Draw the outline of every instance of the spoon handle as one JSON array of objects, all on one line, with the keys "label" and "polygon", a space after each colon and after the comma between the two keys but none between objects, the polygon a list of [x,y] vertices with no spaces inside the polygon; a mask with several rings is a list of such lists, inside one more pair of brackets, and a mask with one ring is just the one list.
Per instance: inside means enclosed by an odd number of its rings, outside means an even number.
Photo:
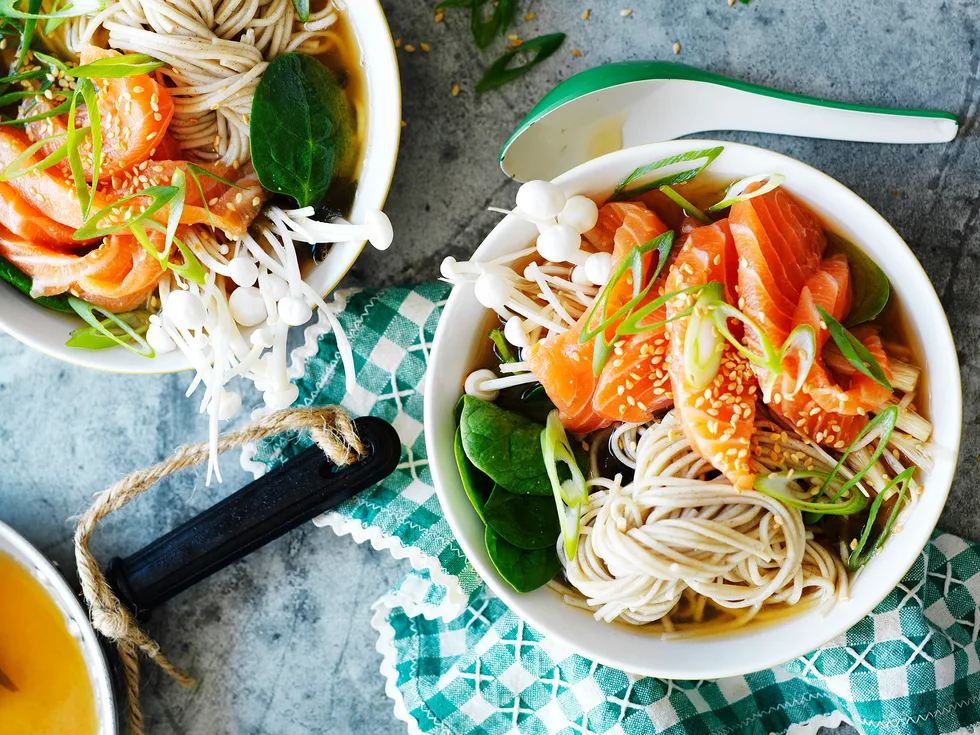
[{"label": "spoon handle", "polygon": [[366,457],[346,467],[335,467],[317,446],[309,448],[128,557],[111,559],[105,573],[121,601],[143,619],[156,607],[197,582],[213,574],[306,521],[332,508],[385,478],[395,469],[400,457],[401,443],[395,430],[382,419],[364,416],[354,422],[359,437],[367,449]]}]

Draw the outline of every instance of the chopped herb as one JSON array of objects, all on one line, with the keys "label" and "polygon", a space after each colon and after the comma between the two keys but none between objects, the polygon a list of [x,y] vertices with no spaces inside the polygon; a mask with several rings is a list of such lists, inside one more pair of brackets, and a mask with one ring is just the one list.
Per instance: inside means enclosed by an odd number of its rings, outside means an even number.
[{"label": "chopped herb", "polygon": [[65,70],[67,76],[78,78],[112,79],[147,74],[164,66],[165,63],[145,54],[128,54],[119,56],[101,58],[86,64]]},{"label": "chopped herb", "polygon": [[881,366],[864,344],[820,306],[816,305],[817,310],[835,343],[843,355],[854,368],[880,385],[890,391],[893,389]]},{"label": "chopped herb", "polygon": [[[483,93],[502,86],[524,75],[534,67],[555,53],[565,40],[565,33],[555,33],[537,37],[524,42],[518,47],[507,51],[493,63],[476,86],[476,93]],[[511,63],[519,54],[523,56],[531,55],[530,59],[519,66],[511,67]]]},{"label": "chopped herb", "polygon": [[[719,146],[714,148],[690,151],[656,161],[636,169],[617,186],[608,201],[618,201],[632,199],[646,192],[665,186],[683,183],[696,177],[714,160],[722,153],[725,147]],[[653,172],[682,163],[701,160],[704,162],[699,165],[661,176],[654,180],[631,187],[631,184]]]}]

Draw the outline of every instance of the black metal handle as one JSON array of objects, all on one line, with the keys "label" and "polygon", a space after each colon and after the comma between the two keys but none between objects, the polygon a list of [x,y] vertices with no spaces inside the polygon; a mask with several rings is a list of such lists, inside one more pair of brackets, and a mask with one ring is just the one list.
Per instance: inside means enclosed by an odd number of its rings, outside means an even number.
[{"label": "black metal handle", "polygon": [[379,418],[365,417],[354,421],[358,434],[367,451],[365,458],[349,466],[337,467],[315,445],[125,559],[115,558],[108,563],[106,576],[122,602],[144,620],[152,609],[191,586],[318,515],[387,477],[396,467],[400,457],[401,444],[395,429]]}]

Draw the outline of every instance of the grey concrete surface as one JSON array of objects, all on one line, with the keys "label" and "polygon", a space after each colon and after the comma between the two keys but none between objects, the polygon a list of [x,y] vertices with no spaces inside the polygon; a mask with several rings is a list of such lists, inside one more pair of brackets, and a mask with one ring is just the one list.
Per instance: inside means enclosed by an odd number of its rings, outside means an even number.
[{"label": "grey concrete surface", "polygon": [[[435,277],[439,261],[446,253],[466,258],[497,219],[483,210],[489,202],[507,205],[516,191],[495,165],[500,145],[534,103],[554,84],[580,70],[615,60],[672,59],[743,79],[801,93],[879,105],[944,109],[959,113],[964,126],[958,141],[942,146],[879,146],[720,133],[718,137],[766,146],[815,165],[853,189],[888,219],[918,254],[948,312],[960,354],[965,403],[964,438],[958,477],[940,527],[979,541],[980,426],[976,398],[980,383],[978,284],[980,280],[980,140],[977,136],[977,106],[980,101],[980,5],[973,0],[922,2],[895,0],[762,0],[729,8],[727,1],[547,0],[525,3],[536,18],[513,29],[523,38],[561,29],[570,35],[562,50],[523,80],[483,97],[472,92],[482,70],[501,49],[479,54],[468,37],[465,11],[447,11],[443,24],[433,24],[433,0],[383,0],[394,36],[408,44],[430,43],[431,52],[400,53],[405,121],[398,167],[388,206],[398,238],[387,253],[367,252],[347,280],[351,284],[402,284]],[[404,572],[404,565],[384,555],[308,525],[165,606],[147,626],[175,661],[202,678],[189,693],[151,672],[143,686],[150,735],[213,733],[403,733],[384,694],[368,606]],[[65,566],[71,562],[69,517],[84,508],[90,496],[131,470],[152,463],[180,444],[206,436],[194,402],[182,398],[190,376],[131,377],[100,374],[57,363],[0,334],[0,516]],[[224,486],[205,489],[202,473],[187,473],[117,515],[99,534],[95,549],[100,558],[130,552],[246,481],[234,458],[226,459]],[[683,48],[676,58],[670,48],[675,41]],[[588,22],[579,18],[585,8],[593,10]]]}]

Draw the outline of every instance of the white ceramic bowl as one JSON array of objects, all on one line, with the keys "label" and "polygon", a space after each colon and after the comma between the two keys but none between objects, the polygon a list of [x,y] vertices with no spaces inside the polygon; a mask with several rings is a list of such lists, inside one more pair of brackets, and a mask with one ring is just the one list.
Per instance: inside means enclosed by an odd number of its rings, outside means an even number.
[{"label": "white ceramic bowl", "polygon": [[[447,303],[432,348],[425,388],[424,427],[431,471],[444,512],[467,557],[495,593],[526,622],[585,657],[631,672],[668,678],[710,679],[762,670],[804,654],[848,629],[873,609],[897,585],[923,549],[941,513],[953,477],[960,439],[962,401],[958,362],[947,320],[931,283],[911,251],[889,224],[857,195],[828,176],[796,160],[763,149],[731,143],[684,140],[638,146],[612,153],[580,165],[554,180],[568,193],[605,198],[616,184],[638,166],[686,151],[724,144],[725,151],[711,164],[711,172],[729,180],[767,171],[785,174],[785,188],[816,211],[834,230],[860,245],[883,268],[893,287],[893,296],[915,308],[907,311],[912,338],[917,340],[928,362],[924,374],[936,445],[940,448],[934,469],[924,477],[924,490],[915,513],[856,578],[848,601],[840,602],[825,616],[814,609],[779,622],[721,636],[669,641],[622,626],[597,622],[588,613],[566,606],[552,590],[544,588],[529,594],[517,594],[494,569],[484,545],[484,527],[462,489],[454,457],[454,410],[464,380],[485,348],[485,310],[476,299],[471,285],[456,286]],[[535,226],[509,215],[490,234],[473,256],[484,261],[526,247],[537,234]]]},{"label": "white ceramic bowl", "polygon": [[[353,222],[363,221],[365,212],[382,208],[389,189],[397,156],[401,125],[401,91],[394,46],[383,11],[378,0],[358,0],[347,5],[346,13],[358,43],[368,96],[368,134],[362,169],[350,217]],[[0,280],[0,329],[33,348],[71,363],[100,370],[124,373],[166,373],[189,369],[189,364],[183,354],[177,351],[146,359],[121,348],[92,351],[65,347],[70,332],[83,324],[78,319],[37,306]],[[364,242],[350,242],[334,245],[325,259],[315,267],[307,278],[308,283],[321,294],[328,294],[350,269],[364,247]]]}]

